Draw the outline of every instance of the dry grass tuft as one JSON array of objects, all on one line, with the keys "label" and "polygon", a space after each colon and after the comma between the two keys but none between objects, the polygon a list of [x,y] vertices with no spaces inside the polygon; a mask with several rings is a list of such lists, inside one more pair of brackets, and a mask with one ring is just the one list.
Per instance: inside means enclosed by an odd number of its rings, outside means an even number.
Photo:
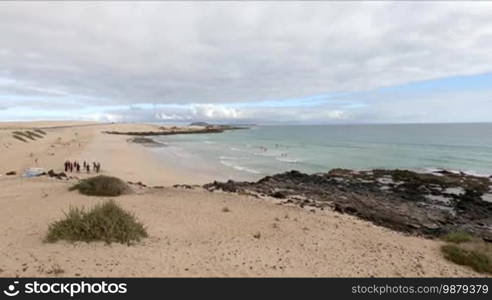
[{"label": "dry grass tuft", "polygon": [[48,233],[45,239],[46,242],[55,242],[59,240],[78,241],[90,242],[93,241],[103,241],[109,243],[116,242],[129,245],[133,242],[137,241],[148,236],[145,228],[136,218],[133,214],[126,211],[116,204],[113,200],[109,200],[92,208],[89,212],[83,209],[71,208],[63,220],[56,221],[49,226]]}]

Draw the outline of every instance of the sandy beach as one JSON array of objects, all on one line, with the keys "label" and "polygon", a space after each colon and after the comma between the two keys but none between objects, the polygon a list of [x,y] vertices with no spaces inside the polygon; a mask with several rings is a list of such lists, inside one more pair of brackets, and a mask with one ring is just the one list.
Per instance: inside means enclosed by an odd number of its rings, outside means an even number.
[{"label": "sandy beach", "polygon": [[[141,145],[127,142],[128,136],[103,134],[102,131],[153,131],[157,126],[130,124],[101,124],[86,122],[33,122],[29,123],[0,123],[0,202],[2,206],[0,216],[2,230],[0,234],[0,277],[58,276],[91,277],[165,277],[170,276],[217,277],[260,276],[343,277],[392,276],[415,277],[463,277],[484,276],[466,267],[459,266],[445,260],[439,250],[443,242],[405,235],[353,217],[331,211],[313,212],[301,208],[281,206],[274,201],[262,200],[248,196],[219,192],[212,193],[200,188],[188,189],[171,187],[175,184],[190,184],[203,183],[201,178],[170,168]],[[63,171],[63,163],[67,160],[101,161],[103,174],[118,177],[126,181],[141,182],[148,188],[133,186],[135,193],[114,198],[123,207],[133,212],[146,227],[150,236],[132,247],[120,244],[56,242],[52,244],[42,243],[50,222],[62,218],[70,206],[90,207],[109,198],[84,196],[67,189],[78,180],[59,180],[47,177],[27,178],[21,176],[26,168],[37,167],[58,172]],[[13,138],[12,131],[40,128],[47,134],[41,138],[24,142]],[[74,175],[82,179],[90,175],[82,173]],[[16,175],[10,176],[4,174],[15,170]]]}]

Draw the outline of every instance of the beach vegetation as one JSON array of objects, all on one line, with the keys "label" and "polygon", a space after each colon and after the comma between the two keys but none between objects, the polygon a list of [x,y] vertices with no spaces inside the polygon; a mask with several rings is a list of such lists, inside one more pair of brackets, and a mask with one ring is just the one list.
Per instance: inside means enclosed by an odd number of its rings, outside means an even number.
[{"label": "beach vegetation", "polygon": [[129,245],[142,239],[148,236],[144,225],[138,221],[134,215],[120,207],[114,200],[110,200],[95,206],[91,209],[87,211],[83,208],[76,208],[72,207],[62,220],[56,221],[49,225],[48,232],[45,241],[51,243],[60,240],[66,240],[71,242],[80,241],[88,242],[97,241],[103,241],[109,244],[115,242]]},{"label": "beach vegetation", "polygon": [[117,196],[128,193],[130,190],[129,186],[123,181],[121,179],[114,177],[102,175],[97,176],[81,180],[81,181],[71,187],[70,186],[70,191],[77,190],[82,194],[86,195],[95,196],[108,196],[112,197]]},{"label": "beach vegetation", "polygon": [[459,245],[453,244],[442,245],[441,250],[447,260],[451,261],[459,265],[469,266],[474,270],[478,272],[492,274],[492,262],[490,248],[487,250],[482,248],[476,247],[463,247]]},{"label": "beach vegetation", "polygon": [[473,236],[466,232],[462,232],[458,231],[459,232],[451,232],[441,237],[441,239],[448,242],[453,243],[459,244],[460,243],[472,241]]}]

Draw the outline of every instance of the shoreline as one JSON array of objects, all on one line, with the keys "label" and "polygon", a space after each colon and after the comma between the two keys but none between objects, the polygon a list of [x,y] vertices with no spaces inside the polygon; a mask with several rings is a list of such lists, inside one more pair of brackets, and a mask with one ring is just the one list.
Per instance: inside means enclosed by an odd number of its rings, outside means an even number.
[{"label": "shoreline", "polygon": [[[192,186],[192,174],[180,174],[157,157],[149,148],[127,142],[128,137],[100,133],[105,130],[138,131],[153,131],[153,125],[131,124],[97,124],[93,126],[47,128],[45,137],[22,142],[11,137],[11,131],[0,124],[1,153],[0,160],[0,198],[2,227],[6,229],[0,235],[0,254],[5,258],[0,264],[0,277],[58,276],[81,277],[130,277],[134,276],[155,277],[169,276],[200,277],[260,276],[273,277],[351,276],[416,277],[428,276],[461,277],[485,276],[465,267],[456,265],[444,259],[439,251],[442,242],[408,235],[385,228],[353,216],[326,209],[314,212],[296,207],[278,205],[280,199],[273,197],[267,201],[245,194],[217,192],[212,193],[200,187]],[[25,168],[38,167],[59,173],[65,160],[96,160],[102,163],[102,173],[136,183],[131,186],[135,193],[114,198],[119,204],[133,212],[148,227],[149,237],[132,247],[116,244],[58,242],[51,245],[42,242],[50,223],[61,218],[69,207],[90,207],[109,198],[84,196],[67,190],[76,180],[60,180],[46,176],[27,178],[20,176]],[[49,270],[58,265],[64,272],[56,276]],[[70,174],[84,179],[93,174]],[[36,128],[39,124],[31,123],[24,130]],[[18,175],[6,176],[8,171],[16,171]]]}]

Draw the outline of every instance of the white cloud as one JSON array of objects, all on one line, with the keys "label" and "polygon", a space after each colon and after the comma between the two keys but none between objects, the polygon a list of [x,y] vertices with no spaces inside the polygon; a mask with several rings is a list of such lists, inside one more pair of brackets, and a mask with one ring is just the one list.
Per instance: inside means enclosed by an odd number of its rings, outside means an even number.
[{"label": "white cloud", "polygon": [[242,114],[238,109],[234,108],[227,107],[223,105],[205,104],[199,105],[193,105],[191,108],[192,115],[196,118],[216,119],[220,120],[221,119],[235,119],[240,118]]},{"label": "white cloud", "polygon": [[[4,106],[27,105],[28,101],[17,100],[22,97],[42,96],[69,99],[77,98],[80,106],[124,105],[135,103],[162,103],[195,104],[193,118],[246,119],[250,117],[248,110],[232,108],[224,103],[247,102],[308,96],[321,93],[364,90],[427,79],[492,72],[492,6],[487,3],[463,2],[410,3],[405,2],[158,2],[0,2],[0,100]],[[299,119],[301,115],[332,119],[346,119],[350,115],[336,107],[319,112],[295,111],[271,112],[281,117]],[[167,111],[159,115],[161,119],[171,119],[187,113]],[[155,119],[156,113],[143,112],[133,115]],[[52,106],[61,107],[60,101],[54,101]],[[14,94],[16,100],[3,100]]]},{"label": "white cloud", "polygon": [[165,112],[155,113],[155,117],[157,120],[168,121],[178,121],[185,120],[189,119],[189,117],[183,116],[176,114],[166,114]]},{"label": "white cloud", "polygon": [[81,118],[82,119],[99,122],[120,122],[125,120],[125,117],[121,115],[116,114],[102,113],[99,113],[95,114],[90,114],[86,115]]},{"label": "white cloud", "polygon": [[[345,111],[341,110],[324,107],[312,107],[308,108],[292,107],[251,107],[243,108],[229,107],[225,105],[207,104],[195,104],[193,105],[186,105],[179,107],[169,107],[159,108],[157,112],[147,109],[132,111],[126,109],[114,110],[108,114],[112,116],[121,116],[120,121],[149,120],[154,116],[156,120],[167,122],[184,122],[203,121],[223,123],[231,123],[242,122],[255,123],[260,122],[264,124],[303,123],[310,122],[321,123],[342,121],[347,119],[348,115]],[[89,119],[93,119],[93,114],[89,114]],[[97,116],[106,116],[106,114],[97,114]]]}]

